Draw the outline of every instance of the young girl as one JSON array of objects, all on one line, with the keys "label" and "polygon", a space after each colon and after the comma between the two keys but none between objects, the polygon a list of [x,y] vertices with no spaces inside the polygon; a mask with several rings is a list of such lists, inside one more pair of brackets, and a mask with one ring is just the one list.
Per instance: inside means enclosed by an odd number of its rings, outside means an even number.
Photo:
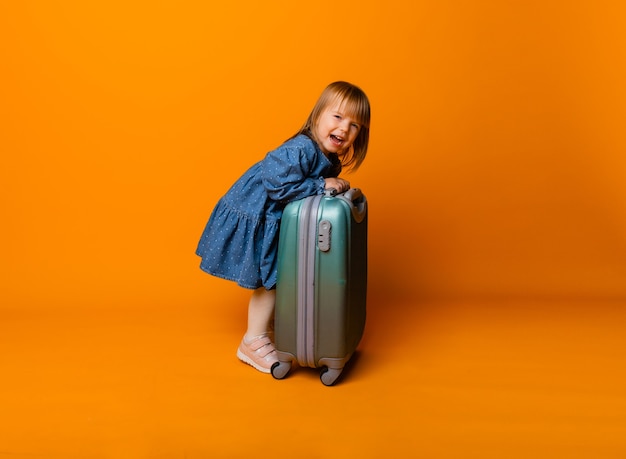
[{"label": "young girl", "polygon": [[367,96],[361,89],[347,82],[334,82],[325,88],[302,128],[291,138],[245,172],[219,201],[213,211],[199,242],[196,254],[202,257],[200,268],[210,274],[233,281],[244,288],[253,289],[249,303],[247,330],[237,350],[238,358],[262,372],[269,373],[272,365],[277,361],[276,352],[269,335],[269,328],[274,310],[277,269],[277,249],[280,220],[284,208],[289,202],[322,193],[331,187],[341,193],[351,187],[348,181],[338,176],[344,166],[354,171],[360,166],[366,155],[369,137],[370,107]]}]

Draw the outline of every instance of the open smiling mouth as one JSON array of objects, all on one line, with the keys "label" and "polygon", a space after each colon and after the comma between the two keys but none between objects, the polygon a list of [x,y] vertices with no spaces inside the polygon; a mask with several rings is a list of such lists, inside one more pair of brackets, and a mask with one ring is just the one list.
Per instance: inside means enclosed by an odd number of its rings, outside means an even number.
[{"label": "open smiling mouth", "polygon": [[337,145],[341,145],[343,142],[344,141],[343,138],[336,136],[331,134],[330,137],[331,141],[335,144]]}]

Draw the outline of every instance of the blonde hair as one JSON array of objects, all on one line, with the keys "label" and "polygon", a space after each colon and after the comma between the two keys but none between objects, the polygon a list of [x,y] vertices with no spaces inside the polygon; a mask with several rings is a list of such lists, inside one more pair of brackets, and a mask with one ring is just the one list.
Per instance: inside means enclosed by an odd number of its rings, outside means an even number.
[{"label": "blonde hair", "polygon": [[360,126],[359,132],[350,150],[341,156],[342,166],[352,171],[356,171],[365,158],[367,152],[369,140],[370,112],[370,103],[365,93],[358,87],[350,83],[342,81],[330,83],[323,91],[304,124],[300,129],[292,138],[301,134],[305,134],[315,140],[313,134],[313,128],[317,123],[325,109],[337,101],[344,106],[347,115],[354,119]]}]

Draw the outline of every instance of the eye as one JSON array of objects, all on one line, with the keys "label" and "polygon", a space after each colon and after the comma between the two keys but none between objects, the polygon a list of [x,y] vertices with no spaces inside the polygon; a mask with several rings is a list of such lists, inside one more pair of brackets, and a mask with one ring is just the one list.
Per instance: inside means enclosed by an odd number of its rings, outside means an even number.
[{"label": "eye", "polygon": [[333,115],[336,119],[341,119],[341,116],[337,114]]}]

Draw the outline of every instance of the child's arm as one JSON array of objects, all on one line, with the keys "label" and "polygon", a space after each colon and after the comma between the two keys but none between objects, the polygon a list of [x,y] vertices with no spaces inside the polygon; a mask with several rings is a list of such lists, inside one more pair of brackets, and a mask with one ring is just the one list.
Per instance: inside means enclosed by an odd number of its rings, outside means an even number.
[{"label": "child's arm", "polygon": [[[309,147],[287,147],[283,146],[267,154],[261,165],[263,183],[270,198],[276,201],[284,203],[314,195],[323,193],[324,189],[330,187],[316,167],[316,161],[317,153],[313,146]],[[338,178],[330,182],[333,186],[342,185]]]}]

